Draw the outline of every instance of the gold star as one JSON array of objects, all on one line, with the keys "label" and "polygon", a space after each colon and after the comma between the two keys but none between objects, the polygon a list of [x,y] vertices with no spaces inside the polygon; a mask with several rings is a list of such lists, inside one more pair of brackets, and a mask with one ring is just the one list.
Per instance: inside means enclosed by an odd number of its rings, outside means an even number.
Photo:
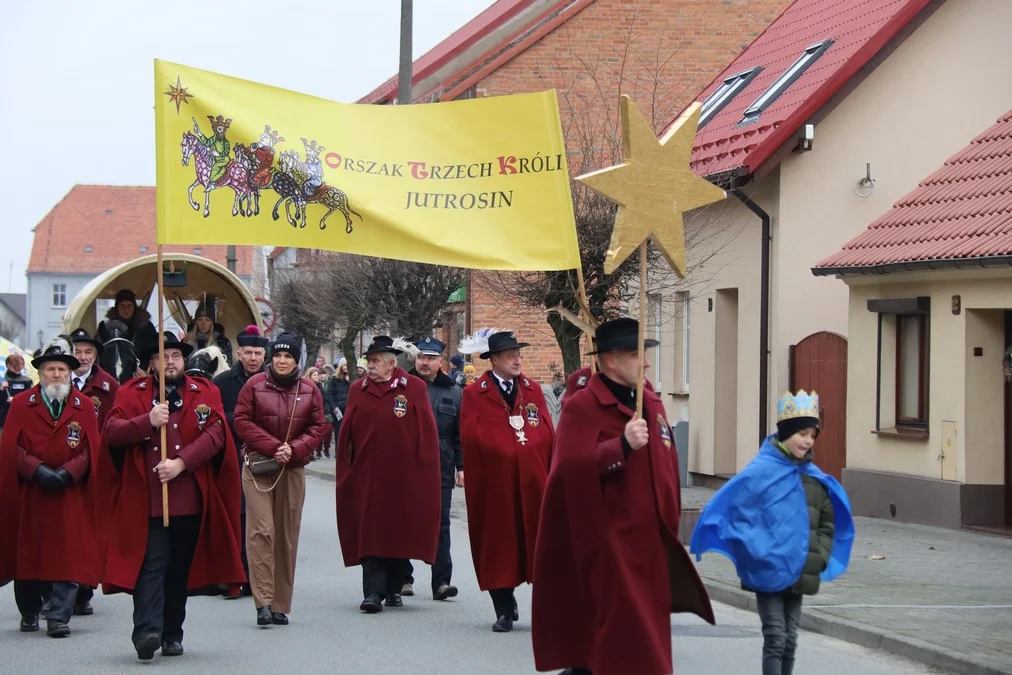
[{"label": "gold star", "polygon": [[698,102],[693,103],[672,126],[659,143],[647,121],[638,111],[628,95],[623,95],[620,100],[620,115],[623,133],[623,163],[576,177],[579,181],[619,204],[611,240],[604,267],[605,273],[610,275],[645,239],[650,238],[665,256],[678,276],[684,278],[686,269],[683,213],[725,199],[726,193],[692,171],[689,164],[701,108]]},{"label": "gold star", "polygon": [[194,95],[188,93],[188,88],[183,88],[181,85],[180,78],[177,74],[177,83],[173,86],[170,81],[169,85],[169,89],[163,93],[169,97],[171,102],[175,103],[177,110],[177,116],[179,113],[181,104],[188,104],[188,99],[194,98]]}]

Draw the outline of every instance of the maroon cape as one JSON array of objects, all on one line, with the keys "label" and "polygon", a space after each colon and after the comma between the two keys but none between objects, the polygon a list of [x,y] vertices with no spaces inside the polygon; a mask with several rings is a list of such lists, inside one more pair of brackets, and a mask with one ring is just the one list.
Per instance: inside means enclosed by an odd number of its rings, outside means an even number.
[{"label": "maroon cape", "polygon": [[677,454],[660,399],[648,386],[644,392],[644,418],[649,422],[650,444],[624,458],[620,436],[634,413],[616,400],[599,375],[592,376],[589,386],[576,392],[561,411],[555,457],[547,486],[536,555],[532,608],[533,647],[538,671],[585,666],[596,675],[664,675],[672,672],[670,612],[693,612],[711,624],[715,622],[708,595],[689,556],[677,538],[680,515],[680,492]]},{"label": "maroon cape", "polygon": [[[102,580],[104,593],[133,592],[146,550],[149,524],[149,488],[144,459],[136,448],[127,448],[122,467],[117,468],[105,443],[99,458],[99,515],[105,552]],[[238,586],[246,582],[240,555],[240,482],[237,454],[230,434],[225,434],[226,444],[217,458],[194,472],[202,496],[201,528],[188,579],[188,590],[203,591],[219,586],[228,586],[228,594],[238,594]],[[205,380],[187,377],[179,389],[183,397],[184,415],[180,430],[184,445],[191,443],[201,433],[198,414],[188,414],[202,404],[211,408],[203,427],[208,428],[217,420],[227,425],[218,389]],[[158,390],[154,377],[132,379],[120,387],[109,416],[128,420],[150,411]]]},{"label": "maroon cape", "polygon": [[[517,377],[518,391],[513,411],[508,413],[497,383],[487,370],[475,383],[464,390],[461,411],[461,441],[466,469],[465,494],[472,556],[480,589],[513,588],[534,579],[534,554],[542,499],[546,483],[554,438],[553,424],[540,386],[522,374]],[[526,444],[521,443],[508,422],[511,415],[522,415]]]},{"label": "maroon cape", "polygon": [[438,541],[441,493],[439,437],[426,386],[421,379],[396,368],[389,382],[376,384],[367,378],[354,381],[350,388],[344,417],[341,424],[336,457],[336,499],[338,532],[345,566],[356,566],[365,556],[420,560],[430,564],[434,563]]},{"label": "maroon cape", "polygon": [[583,367],[570,374],[566,382],[565,396],[568,400],[575,392],[586,387],[589,383],[592,375],[591,371],[589,367]]},{"label": "maroon cape", "polygon": [[96,409],[98,416],[98,427],[100,431],[103,427],[105,420],[113,406],[116,394],[121,384],[99,366],[95,364],[92,368],[91,375],[81,391],[85,396],[89,397]]},{"label": "maroon cape", "polygon": [[[41,397],[40,386],[36,386],[12,399],[0,446],[0,584],[14,579],[75,582],[92,586],[97,585],[101,568],[94,521],[95,465],[100,443],[95,411],[90,399],[72,389],[58,421],[54,421]],[[65,468],[74,476],[74,483],[60,492],[50,492],[33,481],[19,478],[19,462],[26,478],[42,463],[53,469]]]}]

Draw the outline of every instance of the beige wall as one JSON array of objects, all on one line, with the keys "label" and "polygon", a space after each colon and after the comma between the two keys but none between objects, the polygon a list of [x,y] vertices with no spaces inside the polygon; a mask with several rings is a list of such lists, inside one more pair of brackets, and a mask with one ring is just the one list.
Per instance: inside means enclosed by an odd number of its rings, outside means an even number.
[{"label": "beige wall", "polygon": [[[772,215],[769,427],[774,427],[777,395],[789,386],[789,348],[808,335],[823,330],[848,335],[848,295],[846,285],[832,278],[813,277],[810,268],[846,243],[1012,106],[1012,80],[1005,75],[1010,61],[1005,46],[1007,26],[1012,25],[1012,3],[1001,0],[965,0],[943,4],[847,95],[831,102],[835,106],[816,125],[813,151],[786,154],[777,167],[745,190],[765,195],[759,203]],[[717,288],[739,288],[737,468],[741,469],[755,452],[758,418],[759,218],[735,204],[726,208],[727,224],[743,227],[746,235],[735,238],[721,252],[721,260],[733,261],[706,278],[708,298]],[[715,373],[714,315],[701,308],[693,318],[691,342],[694,372],[701,374],[692,381],[690,420],[690,470],[705,473],[714,472],[713,428],[716,413],[713,383],[704,381],[703,373]],[[853,189],[870,161],[876,185],[870,197],[858,197]],[[865,345],[849,345],[850,364],[865,364],[869,358]]]},{"label": "beige wall", "polygon": [[[851,354],[860,353],[864,357],[848,359],[848,467],[884,471],[977,484],[1002,484],[1004,480],[1004,382],[1001,365],[1004,348],[1004,309],[1012,310],[1012,270],[971,272],[951,271],[850,279],[850,314],[849,329]],[[929,364],[928,440],[899,439],[873,434],[875,427],[876,374],[878,369],[877,315],[867,309],[867,299],[924,296],[931,297]],[[894,395],[894,342],[887,330],[883,335],[882,428],[891,426]],[[960,295],[962,308],[959,316],[951,313],[952,295]],[[973,356],[974,347],[983,348],[982,357]],[[943,429],[953,426],[956,433],[943,434]],[[953,436],[952,446],[945,446],[946,436]]]}]

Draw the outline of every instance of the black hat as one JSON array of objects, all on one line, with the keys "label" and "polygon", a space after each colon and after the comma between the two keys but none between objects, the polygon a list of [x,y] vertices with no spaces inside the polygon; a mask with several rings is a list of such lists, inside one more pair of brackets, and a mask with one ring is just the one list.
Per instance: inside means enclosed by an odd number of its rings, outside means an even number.
[{"label": "black hat", "polygon": [[400,349],[394,346],[394,339],[389,336],[383,335],[378,335],[372,338],[372,342],[365,351],[364,354],[367,355],[374,353],[380,353],[384,352],[399,355],[404,352]]},{"label": "black hat", "polygon": [[[194,349],[193,345],[183,342],[173,333],[169,331],[163,332],[163,342],[165,350],[172,349],[177,349],[181,351],[184,358],[188,358]],[[156,351],[153,356],[158,353]]]},{"label": "black hat", "polygon": [[[619,318],[601,323],[595,330],[595,340],[596,350],[588,352],[588,354],[599,354],[612,351],[638,351],[638,340],[639,322],[631,318]],[[658,340],[644,339],[644,348],[651,348],[659,345]]]},{"label": "black hat", "polygon": [[266,337],[262,336],[258,327],[254,324],[247,326],[245,330],[237,335],[236,339],[238,347],[260,347],[265,349],[269,346],[269,341]]},{"label": "black hat", "polygon": [[216,321],[216,311],[214,303],[210,300],[206,300],[198,305],[193,316],[194,321],[201,317],[209,318],[212,322]]},{"label": "black hat", "polygon": [[430,336],[426,336],[415,343],[415,347],[417,347],[420,354],[425,354],[441,356],[446,347],[446,345],[440,341]]},{"label": "black hat", "polygon": [[529,343],[521,342],[517,342],[514,332],[510,331],[504,331],[492,334],[488,340],[488,350],[479,355],[481,359],[488,359],[491,354],[512,349],[517,349],[530,346]]},{"label": "black hat", "polygon": [[137,304],[135,292],[127,287],[117,292],[115,298],[115,305],[119,305],[121,302],[128,301]]},{"label": "black hat", "polygon": [[59,335],[37,353],[39,355],[32,359],[32,365],[35,369],[39,369],[42,364],[48,361],[59,361],[69,366],[72,370],[76,370],[81,365],[78,359],[74,356],[72,346],[69,339],[63,335]]},{"label": "black hat", "polygon": [[103,350],[103,343],[98,339],[89,335],[89,333],[83,328],[78,328],[70,334],[70,340],[72,344],[81,343],[92,343],[96,348],[98,354],[101,354]]},{"label": "black hat", "polygon": [[302,339],[297,333],[291,332],[283,332],[278,335],[270,346],[270,350],[271,356],[279,352],[287,352],[298,362],[301,356],[301,347]]}]

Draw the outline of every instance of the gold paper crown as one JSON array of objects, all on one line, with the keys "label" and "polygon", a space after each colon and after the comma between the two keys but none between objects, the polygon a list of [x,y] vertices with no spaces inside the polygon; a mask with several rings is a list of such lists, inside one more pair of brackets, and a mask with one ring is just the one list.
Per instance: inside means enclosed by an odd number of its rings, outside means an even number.
[{"label": "gold paper crown", "polygon": [[796,395],[792,395],[790,391],[785,392],[778,401],[777,410],[777,423],[789,419],[807,417],[819,419],[819,398],[816,392],[808,393],[801,389]]}]

